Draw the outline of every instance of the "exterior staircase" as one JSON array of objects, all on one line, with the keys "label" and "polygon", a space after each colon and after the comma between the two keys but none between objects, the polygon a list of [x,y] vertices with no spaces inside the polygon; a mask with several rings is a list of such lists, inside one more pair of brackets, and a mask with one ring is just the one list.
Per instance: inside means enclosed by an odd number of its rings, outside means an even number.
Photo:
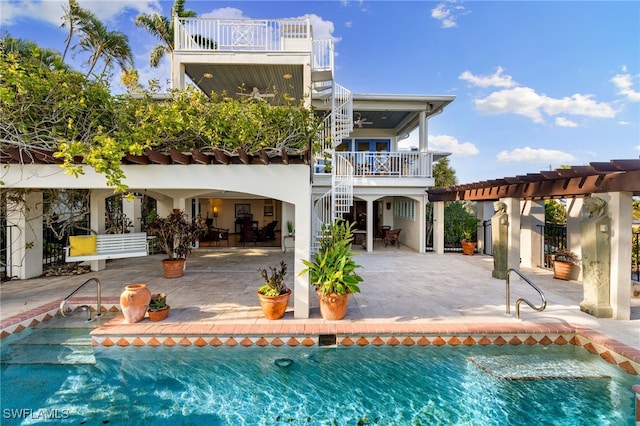
[{"label": "exterior staircase", "polygon": [[316,252],[319,247],[324,227],[328,225],[341,215],[348,212],[353,204],[353,166],[350,162],[343,158],[335,156],[335,147],[341,143],[343,138],[348,137],[353,128],[353,96],[349,90],[334,82],[322,82],[316,84],[316,90],[321,93],[327,93],[324,103],[330,104],[330,112],[325,119],[321,136],[321,149],[315,155],[315,161],[329,157],[332,162],[331,172],[332,176],[332,186],[330,190],[319,198],[315,203],[314,209],[312,252]]}]

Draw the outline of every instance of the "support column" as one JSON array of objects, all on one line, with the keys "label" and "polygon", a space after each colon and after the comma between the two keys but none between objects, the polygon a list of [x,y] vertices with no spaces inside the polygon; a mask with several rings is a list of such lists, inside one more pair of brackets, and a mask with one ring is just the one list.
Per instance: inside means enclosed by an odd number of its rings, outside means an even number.
[{"label": "support column", "polygon": [[317,297],[315,293],[311,296],[312,288],[309,281],[309,273],[300,275],[300,273],[305,267],[302,261],[304,259],[311,260],[310,251],[312,236],[311,214],[313,203],[313,198],[311,192],[311,187],[309,186],[308,192],[301,191],[297,194],[297,201],[294,205],[295,209],[295,218],[296,232],[293,275],[294,279],[294,318],[299,319],[304,319],[309,318],[311,297]]},{"label": "support column", "polygon": [[492,253],[492,244],[491,237],[487,240],[485,240],[485,222],[490,220],[494,213],[493,203],[489,202],[478,202],[476,206],[476,214],[480,222],[480,226],[477,241],[477,247],[479,253]]},{"label": "support column", "polygon": [[434,253],[439,254],[444,254],[444,212],[445,202],[441,201],[433,203],[433,230],[434,232],[433,237]]},{"label": "support column", "polygon": [[18,279],[27,279],[40,276],[43,272],[42,262],[43,246],[43,192],[28,191],[21,202],[7,201],[7,265],[7,274]]},{"label": "support column", "polygon": [[418,147],[419,152],[428,152],[428,123],[426,113],[426,111],[421,111],[419,114],[418,138],[419,148]]},{"label": "support column", "polygon": [[509,218],[508,241],[507,270],[512,268],[519,269],[521,261],[520,241],[521,225],[520,200],[517,198],[507,198],[501,199],[506,205]]},{"label": "support column", "polygon": [[129,201],[126,197],[122,197],[122,209],[123,213],[133,224],[133,228],[127,231],[134,232],[141,232],[141,202],[139,198],[135,198]]},{"label": "support column", "polygon": [[373,210],[374,212],[373,204],[375,201],[371,199],[366,199],[366,210],[367,214],[366,221],[366,252],[373,252],[374,235],[375,233],[373,227]]},{"label": "support column", "polygon": [[521,202],[522,207],[521,228],[521,266],[530,268],[543,266],[544,260],[541,234],[544,224],[544,201],[538,201],[526,200]]},{"label": "support column", "polygon": [[[567,201],[567,249],[571,251],[577,255],[580,260],[582,258],[581,239],[581,223],[584,217],[583,206],[583,198],[574,198]],[[578,267],[574,267],[569,279],[581,281],[583,278],[583,273],[582,268],[579,264]]]},{"label": "support column", "polygon": [[632,250],[632,194],[627,192],[613,192],[605,194],[601,194],[603,199],[608,198],[609,207],[608,211],[611,223],[611,275],[610,279],[611,285],[610,291],[611,305],[613,312],[612,318],[618,320],[629,320],[631,311],[630,300],[632,290],[630,269]]},{"label": "support column", "polygon": [[[90,190],[90,229],[97,233],[103,233],[105,230],[106,198],[114,194],[111,190]],[[91,271],[97,271],[104,270],[106,267],[106,260],[96,260],[94,261],[90,261]]]}]

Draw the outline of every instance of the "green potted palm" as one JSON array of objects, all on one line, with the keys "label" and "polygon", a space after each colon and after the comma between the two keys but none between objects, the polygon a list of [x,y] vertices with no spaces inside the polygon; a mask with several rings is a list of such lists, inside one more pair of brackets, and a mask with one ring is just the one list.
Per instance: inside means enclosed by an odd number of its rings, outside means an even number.
[{"label": "green potted palm", "polygon": [[360,267],[353,259],[354,254],[352,250],[353,232],[354,223],[350,223],[342,219],[339,219],[324,229],[321,245],[313,261],[302,260],[306,267],[300,274],[308,273],[311,285],[315,287],[319,300],[321,314],[324,319],[333,320],[343,319],[346,315],[349,295],[361,292],[358,284],[364,280],[356,273],[356,269]]},{"label": "green potted palm", "polygon": [[463,219],[461,233],[461,243],[463,254],[472,256],[474,254],[477,243],[474,239],[477,234],[477,230],[480,220],[472,216],[468,216]]},{"label": "green potted palm", "polygon": [[257,294],[260,301],[261,307],[266,318],[272,320],[279,319],[283,317],[286,311],[291,291],[286,285],[284,280],[287,272],[287,266],[284,261],[280,261],[279,269],[272,266],[268,267],[269,271],[264,267],[257,269],[265,283],[258,289]]},{"label": "green potted palm", "polygon": [[192,251],[194,245],[206,229],[199,220],[189,221],[185,213],[175,208],[172,213],[165,217],[158,216],[154,211],[150,216],[150,219],[145,229],[148,235],[156,237],[156,243],[168,257],[162,261],[163,265],[164,275],[167,278],[177,278],[182,276],[187,255]]}]

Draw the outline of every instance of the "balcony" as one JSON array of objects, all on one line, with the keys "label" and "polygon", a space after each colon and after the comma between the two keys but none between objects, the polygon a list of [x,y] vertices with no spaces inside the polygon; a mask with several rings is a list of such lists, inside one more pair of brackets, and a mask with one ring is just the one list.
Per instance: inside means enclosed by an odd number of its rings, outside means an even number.
[{"label": "balcony", "polygon": [[[396,178],[432,178],[432,165],[434,152],[416,152],[412,151],[390,152],[337,152],[334,156],[343,158],[353,166],[353,178],[386,178],[391,179]],[[322,166],[316,166],[316,172],[322,174],[327,174]],[[340,170],[336,170],[336,174],[340,174]],[[333,165],[339,162],[333,161]]]},{"label": "balcony", "polygon": [[312,54],[312,71],[322,71],[333,70],[333,48],[331,40],[313,40],[311,24],[309,18],[268,20],[236,19],[180,18],[175,18],[175,28],[174,43],[176,52],[210,52],[214,51],[227,52],[308,52]]}]

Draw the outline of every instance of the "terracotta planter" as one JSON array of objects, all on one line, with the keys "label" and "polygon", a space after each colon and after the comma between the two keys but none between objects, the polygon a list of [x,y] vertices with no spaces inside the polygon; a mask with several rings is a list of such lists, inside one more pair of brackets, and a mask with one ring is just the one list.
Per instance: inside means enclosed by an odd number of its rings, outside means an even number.
[{"label": "terracotta planter", "polygon": [[474,254],[477,243],[476,242],[466,241],[462,241],[461,244],[464,256],[465,255],[473,256]]},{"label": "terracotta planter", "polygon": [[165,308],[153,311],[149,310],[148,312],[148,316],[150,321],[160,321],[164,320],[168,317],[170,309],[169,305]]},{"label": "terracotta planter", "polygon": [[123,314],[127,323],[135,323],[141,321],[144,317],[150,301],[151,293],[145,284],[132,284],[126,286],[120,297],[120,303]]},{"label": "terracotta planter", "polygon": [[183,276],[186,259],[172,259],[174,260],[167,259],[162,260],[164,275],[165,278],[177,278]]},{"label": "terracotta planter", "polygon": [[277,296],[269,296],[263,295],[257,292],[263,312],[266,318],[270,320],[274,320],[279,319],[283,317],[286,311],[288,305],[289,297],[291,293],[290,289],[287,293]]},{"label": "terracotta planter", "polygon": [[553,263],[554,274],[554,278],[565,280],[569,280],[573,267],[573,263],[555,260]]},{"label": "terracotta planter", "polygon": [[348,294],[343,296],[339,294],[332,293],[324,295],[319,292],[317,292],[319,300],[321,315],[323,319],[330,320],[342,320],[346,315],[348,304]]}]

